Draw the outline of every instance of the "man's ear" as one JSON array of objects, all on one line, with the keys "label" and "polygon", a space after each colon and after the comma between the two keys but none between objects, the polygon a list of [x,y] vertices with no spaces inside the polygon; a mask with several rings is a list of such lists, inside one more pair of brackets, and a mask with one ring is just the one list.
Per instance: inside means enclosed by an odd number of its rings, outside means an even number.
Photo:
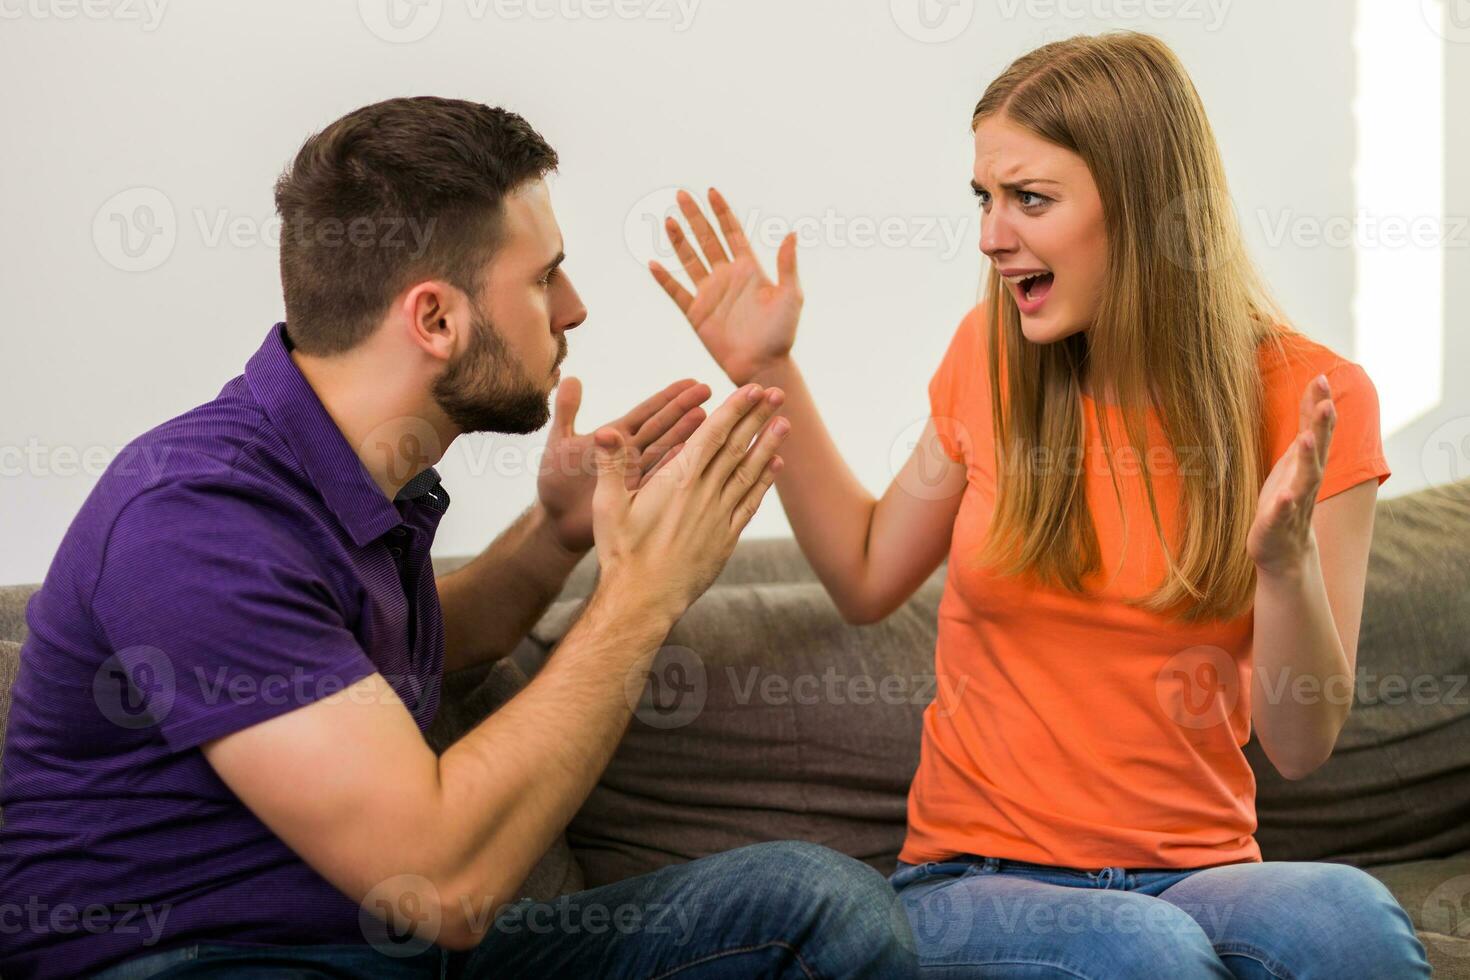
[{"label": "man's ear", "polygon": [[430,355],[448,361],[463,343],[471,327],[469,306],[461,291],[441,280],[426,280],[412,286],[403,293],[398,308],[402,314],[408,334],[413,343]]}]

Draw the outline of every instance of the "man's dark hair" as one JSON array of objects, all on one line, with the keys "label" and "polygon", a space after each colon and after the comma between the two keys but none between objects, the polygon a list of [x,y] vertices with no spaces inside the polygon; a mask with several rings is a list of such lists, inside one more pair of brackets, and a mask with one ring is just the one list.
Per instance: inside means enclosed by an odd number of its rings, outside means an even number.
[{"label": "man's dark hair", "polygon": [[280,266],[287,320],[292,342],[306,354],[329,355],[353,348],[373,331],[393,296],[417,279],[443,278],[476,297],[482,272],[498,242],[504,198],[524,182],[540,178],[557,167],[557,154],[519,114],[473,102],[433,97],[393,98],[357,109],[310,137],[275,186],[275,204],[281,220]]}]

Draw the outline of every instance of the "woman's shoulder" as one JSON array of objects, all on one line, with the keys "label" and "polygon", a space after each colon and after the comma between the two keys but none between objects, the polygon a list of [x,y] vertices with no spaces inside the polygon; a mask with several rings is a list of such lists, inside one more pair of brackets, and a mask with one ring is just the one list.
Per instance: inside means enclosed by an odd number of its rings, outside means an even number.
[{"label": "woman's shoulder", "polygon": [[1354,395],[1374,392],[1371,380],[1361,366],[1325,345],[1308,337],[1291,326],[1282,325],[1259,344],[1258,352],[1264,400],[1268,408],[1274,405],[1285,404],[1292,418],[1308,384],[1319,375],[1325,375],[1335,398],[1339,394]]}]

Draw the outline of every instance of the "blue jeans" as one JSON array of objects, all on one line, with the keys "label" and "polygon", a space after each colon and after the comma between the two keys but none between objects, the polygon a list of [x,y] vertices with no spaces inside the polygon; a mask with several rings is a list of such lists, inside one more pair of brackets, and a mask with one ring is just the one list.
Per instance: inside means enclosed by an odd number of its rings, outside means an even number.
[{"label": "blue jeans", "polygon": [[900,862],[890,880],[912,924],[924,977],[1049,978],[1247,978],[1392,980],[1430,977],[1430,968],[1408,917],[1385,886],[1366,873],[1349,865],[1305,862],[1239,863],[1192,869],[1148,870],[1111,867],[1092,872],[974,855],[916,865]]},{"label": "blue jeans", "polygon": [[502,977],[621,977],[720,980],[727,978],[917,978],[914,938],[894,893],[881,874],[861,862],[824,847],[804,842],[774,842],[744,847],[544,902],[525,899],[501,911],[475,949],[453,953],[414,937],[391,945],[378,933],[359,944],[288,947],[205,943],[148,954],[102,972],[94,980],[182,980],[195,977],[396,978],[419,980]]}]

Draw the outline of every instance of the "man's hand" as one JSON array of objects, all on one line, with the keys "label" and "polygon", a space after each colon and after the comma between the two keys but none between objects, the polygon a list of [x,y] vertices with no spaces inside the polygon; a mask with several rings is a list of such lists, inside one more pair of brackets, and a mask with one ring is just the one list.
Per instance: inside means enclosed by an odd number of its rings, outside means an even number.
[{"label": "man's hand", "polygon": [[[538,500],[549,516],[558,543],[569,552],[584,552],[593,546],[592,502],[598,474],[591,434],[576,434],[574,426],[581,399],[580,380],[570,376],[561,382],[537,483]],[[654,395],[621,417],[599,428],[617,431],[629,447],[625,477],[628,490],[636,490],[669,455],[700,426],[706,416],[700,405],[711,396],[709,386],[684,378]]]},{"label": "man's hand", "polygon": [[788,419],[771,418],[784,399],[782,390],[751,384],[736,391],[636,493],[630,492],[625,478],[630,450],[621,432],[608,428],[596,430],[595,439],[599,473],[594,504],[594,519],[601,576],[598,593],[636,596],[640,606],[672,623],[707,588],[720,571],[784,462],[774,453],[791,428]]}]

